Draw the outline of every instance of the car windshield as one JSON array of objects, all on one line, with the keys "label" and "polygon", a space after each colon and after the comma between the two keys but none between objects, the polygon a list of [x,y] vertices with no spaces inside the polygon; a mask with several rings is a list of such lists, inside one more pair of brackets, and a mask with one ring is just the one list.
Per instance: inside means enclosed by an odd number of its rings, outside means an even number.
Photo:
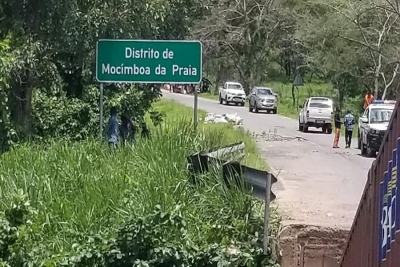
[{"label": "car windshield", "polygon": [[319,108],[332,108],[332,105],[330,101],[311,101],[310,103],[310,107]]},{"label": "car windshield", "polygon": [[261,89],[257,89],[257,94],[262,95],[273,95],[272,91],[270,89],[262,88]]},{"label": "car windshield", "polygon": [[227,89],[240,90],[242,89],[242,86],[239,84],[228,84],[227,87]]},{"label": "car windshield", "polygon": [[389,109],[377,109],[373,108],[375,109],[371,109],[370,116],[370,122],[373,123],[384,123],[389,122],[390,119],[393,112],[393,110]]}]

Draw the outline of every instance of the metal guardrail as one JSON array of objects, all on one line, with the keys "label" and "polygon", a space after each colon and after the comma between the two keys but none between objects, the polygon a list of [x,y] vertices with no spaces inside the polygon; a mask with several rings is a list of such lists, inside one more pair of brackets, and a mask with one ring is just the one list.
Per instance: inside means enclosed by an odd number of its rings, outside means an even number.
[{"label": "metal guardrail", "polygon": [[[187,157],[189,170],[191,170],[193,179],[197,179],[194,176],[198,174],[203,174],[210,171],[210,165],[220,165],[222,169],[222,177],[227,186],[231,186],[233,180],[239,186],[250,186],[253,190],[253,194],[259,198],[265,199],[266,189],[266,180],[268,175],[271,175],[271,185],[277,181],[277,178],[273,175],[266,171],[261,170],[242,165],[239,163],[240,159],[244,158],[244,152],[245,146],[244,142],[239,142],[216,149],[214,149],[209,152],[197,152]],[[271,201],[277,197],[270,191],[270,197]]]},{"label": "metal guardrail", "polygon": [[209,152],[197,152],[187,157],[188,167],[192,175],[192,182],[198,185],[198,175],[209,172],[211,164],[212,165],[219,167],[225,184],[229,188],[236,186],[244,189],[249,188],[249,192],[252,192],[254,196],[265,200],[264,229],[264,252],[267,253],[268,243],[269,245],[268,234],[269,216],[270,202],[276,198],[275,194],[270,190],[273,183],[277,182],[277,178],[269,172],[241,165],[238,159],[244,158],[244,152],[245,146],[244,142],[239,142],[213,150]]},{"label": "metal guardrail", "polygon": [[214,158],[221,159],[227,159],[227,157],[232,160],[237,160],[237,158],[233,158],[236,156],[240,158],[244,158],[244,152],[245,146],[244,142],[240,142],[229,145],[210,151],[207,155]]}]

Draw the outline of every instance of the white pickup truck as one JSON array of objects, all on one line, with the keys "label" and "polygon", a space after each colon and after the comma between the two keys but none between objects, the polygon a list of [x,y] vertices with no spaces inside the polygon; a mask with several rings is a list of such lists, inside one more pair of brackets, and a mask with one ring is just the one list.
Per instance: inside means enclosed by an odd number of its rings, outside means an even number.
[{"label": "white pickup truck", "polygon": [[363,114],[359,119],[358,130],[358,148],[361,149],[361,154],[368,157],[372,157],[376,155],[377,151],[379,151],[382,141],[386,131],[393,112],[395,107],[396,101],[374,100],[365,110]]},{"label": "white pickup truck", "polygon": [[333,101],[331,99],[324,97],[311,97],[305,100],[304,105],[300,105],[301,110],[299,114],[299,131],[308,132],[308,127],[322,128],[323,133],[331,134],[332,132]]},{"label": "white pickup truck", "polygon": [[240,83],[236,82],[226,82],[223,87],[219,87],[219,103],[221,104],[225,103],[227,105],[231,103],[235,103],[237,105],[245,106],[246,95],[242,85]]}]

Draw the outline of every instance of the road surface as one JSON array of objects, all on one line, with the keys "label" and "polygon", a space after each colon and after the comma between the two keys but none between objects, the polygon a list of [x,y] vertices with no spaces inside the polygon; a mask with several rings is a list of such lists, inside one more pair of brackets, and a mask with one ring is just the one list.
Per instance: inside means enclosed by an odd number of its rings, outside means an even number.
[{"label": "road surface", "polygon": [[[341,149],[333,149],[333,134],[329,135],[320,133],[320,131],[306,133],[298,132],[298,120],[278,115],[259,113],[250,113],[246,107],[221,105],[215,100],[199,98],[198,107],[208,112],[219,114],[230,113],[236,113],[243,118],[243,124],[245,129],[258,134],[265,132],[275,131],[277,135],[287,137],[303,137],[289,141],[262,141],[258,142],[260,150],[275,174],[278,175],[278,182],[272,187],[277,198],[275,202],[283,214],[285,223],[298,223],[346,229],[351,227],[367,178],[367,173],[374,159],[362,157],[359,150],[354,148],[344,150],[344,137],[340,139]],[[173,100],[193,108],[193,96],[173,93],[163,91],[163,98]],[[353,139],[352,146],[356,147],[356,141]]]}]

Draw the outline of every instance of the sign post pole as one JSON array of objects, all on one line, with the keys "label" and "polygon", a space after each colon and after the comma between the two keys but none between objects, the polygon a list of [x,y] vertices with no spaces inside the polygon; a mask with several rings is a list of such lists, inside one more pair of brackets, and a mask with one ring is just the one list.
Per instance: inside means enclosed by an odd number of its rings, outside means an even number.
[{"label": "sign post pole", "polygon": [[103,125],[103,115],[104,117],[103,111],[104,107],[103,94],[104,89],[103,88],[103,83],[100,83],[100,129],[99,133],[100,139],[102,139]]},{"label": "sign post pole", "polygon": [[197,133],[198,119],[198,94],[196,86],[194,89],[194,129],[195,133]]}]

